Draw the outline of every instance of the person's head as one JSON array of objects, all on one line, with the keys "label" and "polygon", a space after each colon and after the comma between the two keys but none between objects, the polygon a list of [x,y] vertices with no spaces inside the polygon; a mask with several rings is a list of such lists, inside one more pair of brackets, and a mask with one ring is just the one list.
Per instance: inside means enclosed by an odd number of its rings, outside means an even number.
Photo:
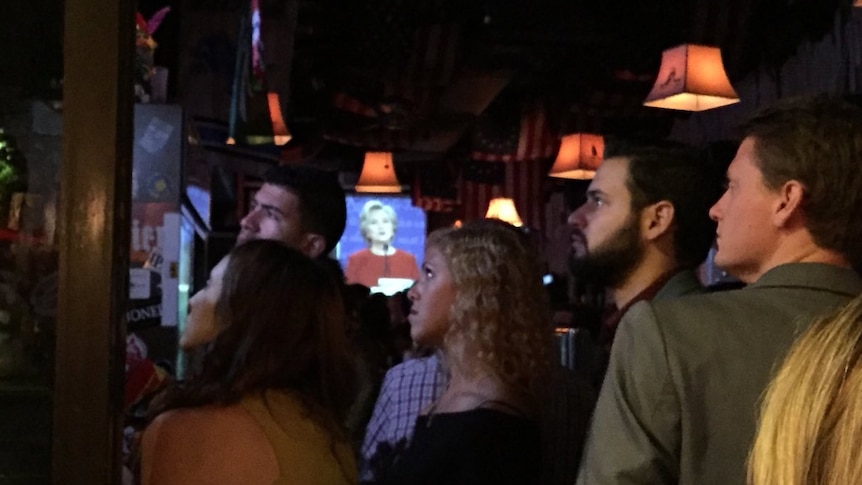
[{"label": "person's head", "polygon": [[[821,95],[812,97],[784,100],[754,115],[742,127],[744,138],[727,172],[727,190],[710,211],[710,216],[718,222],[715,263],[743,281],[750,282],[774,266],[799,259],[799,252],[824,254],[834,256],[858,267],[862,260],[862,213],[859,209],[862,205],[862,109],[833,96]],[[794,252],[787,248],[809,246]]]},{"label": "person's head", "polygon": [[211,271],[205,286],[191,297],[189,301],[189,313],[179,341],[180,348],[186,351],[190,351],[213,341],[221,330],[216,323],[215,313],[215,307],[222,290],[223,280],[230,256],[226,255]]},{"label": "person's head", "polygon": [[759,426],[749,459],[748,468],[749,485],[776,485],[841,484],[862,483],[862,460],[858,460],[859,446],[862,441],[862,295],[843,309],[812,324],[794,344],[767,390],[761,409]]},{"label": "person's head", "polygon": [[396,213],[392,207],[377,200],[369,200],[363,207],[360,213],[360,231],[363,237],[369,245],[391,245],[394,238],[398,222]]},{"label": "person's head", "polygon": [[192,379],[184,405],[196,405],[209,403],[230,404],[250,393],[267,389],[283,389],[296,391],[315,407],[323,409],[339,417],[350,404],[352,375],[345,326],[345,316],[340,292],[336,283],[321,262],[307,257],[295,249],[275,240],[254,240],[235,247],[227,257],[227,264],[222,273],[221,286],[213,311],[216,337],[206,349],[200,373]]},{"label": "person's head", "polygon": [[339,241],[346,225],[346,209],[345,194],[334,173],[303,165],[280,165],[269,170],[264,177],[264,184],[253,197],[248,214],[242,220],[237,245],[256,239],[269,239],[278,240],[298,249],[311,258],[329,254]]},{"label": "person's head", "polygon": [[535,249],[530,246],[526,236],[507,223],[486,219],[465,224],[461,227],[437,230],[428,236],[420,278],[407,294],[413,304],[409,316],[412,337],[417,344],[442,348],[450,362],[468,372],[483,369],[497,375],[501,380],[519,391],[527,391],[548,366],[551,343],[550,310],[543,286]]},{"label": "person's head", "polygon": [[605,158],[587,189],[587,201],[570,215],[569,220],[575,231],[571,264],[573,273],[610,287],[621,286],[652,249],[667,255],[671,268],[694,268],[705,259],[715,235],[715,223],[710,220],[708,210],[720,194],[720,180],[712,166],[690,149],[680,146],[637,145],[618,140],[608,145]]}]

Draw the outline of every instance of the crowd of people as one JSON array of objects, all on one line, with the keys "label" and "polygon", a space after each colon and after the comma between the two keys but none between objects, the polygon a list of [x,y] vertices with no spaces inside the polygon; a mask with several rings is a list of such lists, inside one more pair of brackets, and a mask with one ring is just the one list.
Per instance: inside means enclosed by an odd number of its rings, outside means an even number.
[{"label": "crowd of people", "polygon": [[[345,227],[344,193],[334,175],[299,164],[272,169],[243,219],[237,245],[212,271],[208,283],[193,298],[180,346],[200,358],[187,378],[148,390],[146,426],[138,445],[128,448],[133,479],[145,485],[212,483],[237,484],[741,484],[760,485],[845,484],[862,482],[862,465],[857,446],[862,419],[862,235],[862,109],[833,95],[784,100],[753,115],[743,127],[741,145],[727,168],[723,192],[720,169],[681,145],[620,143],[609,147],[583,202],[568,218],[573,231],[571,276],[602,286],[614,306],[577,351],[596,358],[578,360],[573,369],[562,365],[555,352],[550,300],[543,284],[538,247],[523,231],[498,220],[475,221],[429,233],[417,281],[406,293],[384,298],[346,280],[337,262],[328,258]],[[705,287],[695,273],[713,247],[716,263],[740,281],[733,289]],[[391,240],[392,220],[367,239]],[[368,217],[387,218],[382,208],[370,208]]]}]

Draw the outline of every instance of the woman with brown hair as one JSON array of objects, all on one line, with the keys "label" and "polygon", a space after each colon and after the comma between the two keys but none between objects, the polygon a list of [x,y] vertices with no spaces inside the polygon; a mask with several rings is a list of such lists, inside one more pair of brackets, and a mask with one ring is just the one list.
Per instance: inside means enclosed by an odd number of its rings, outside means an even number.
[{"label": "woman with brown hair", "polygon": [[184,345],[206,345],[201,371],[186,382],[172,388],[143,438],[142,484],[149,485],[210,483],[231,484],[301,483],[306,484],[347,484],[356,482],[356,470],[350,442],[341,424],[352,399],[352,372],[345,331],[345,315],[337,285],[321,264],[276,241],[254,240],[234,248],[220,271],[214,271],[206,287],[192,298],[188,326],[182,338]]},{"label": "woman with brown hair", "polygon": [[845,485],[862,483],[862,387],[862,295],[843,309],[812,324],[796,341],[767,391],[762,407],[759,427],[748,464],[748,476],[750,485]]},{"label": "woman with brown hair", "polygon": [[412,338],[419,344],[439,348],[450,375],[450,381],[442,396],[418,418],[412,441],[394,465],[386,482],[396,484],[483,484],[535,483],[540,475],[540,435],[537,410],[551,359],[551,335],[547,298],[542,286],[538,262],[523,236],[514,228],[498,221],[485,220],[467,224],[460,228],[439,230],[428,236],[420,278],[408,293],[412,306],[409,316]]}]

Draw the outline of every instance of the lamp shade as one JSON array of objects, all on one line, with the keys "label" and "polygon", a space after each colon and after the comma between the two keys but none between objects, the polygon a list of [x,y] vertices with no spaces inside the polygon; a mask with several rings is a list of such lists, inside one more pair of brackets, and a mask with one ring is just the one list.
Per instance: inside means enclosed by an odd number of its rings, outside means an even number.
[{"label": "lamp shade", "polygon": [[511,198],[495,198],[490,201],[488,209],[484,218],[491,218],[498,219],[511,224],[514,226],[519,227],[523,225],[522,221],[517,212],[514,202]]},{"label": "lamp shade", "polygon": [[292,137],[287,127],[284,119],[278,94],[270,91],[267,96],[268,105],[273,134],[273,142],[275,145],[282,146],[288,143]]},{"label": "lamp shade", "polygon": [[662,60],[658,75],[654,85],[644,102],[644,106],[690,111],[702,111],[739,102],[739,98],[731,84],[724,69],[720,49],[716,47],[688,44],[684,44],[665,50],[662,55]]},{"label": "lamp shade", "polygon": [[401,192],[401,186],[395,174],[392,153],[386,152],[366,152],[361,173],[355,187],[356,192],[389,193],[394,193]]},{"label": "lamp shade", "polygon": [[604,138],[600,135],[576,133],[568,135],[562,137],[559,151],[556,159],[548,174],[552,177],[583,180],[592,179],[603,158],[604,144]]}]

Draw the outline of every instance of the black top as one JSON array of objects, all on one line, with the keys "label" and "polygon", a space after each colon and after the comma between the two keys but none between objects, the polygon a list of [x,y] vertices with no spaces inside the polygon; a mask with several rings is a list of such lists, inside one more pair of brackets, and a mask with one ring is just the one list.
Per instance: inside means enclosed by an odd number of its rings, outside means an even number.
[{"label": "black top", "polygon": [[418,417],[413,438],[409,446],[395,463],[385,483],[392,485],[448,484],[492,484],[496,485],[535,484],[540,478],[541,444],[538,424],[524,417],[485,408],[478,408],[470,411],[426,415]]}]

